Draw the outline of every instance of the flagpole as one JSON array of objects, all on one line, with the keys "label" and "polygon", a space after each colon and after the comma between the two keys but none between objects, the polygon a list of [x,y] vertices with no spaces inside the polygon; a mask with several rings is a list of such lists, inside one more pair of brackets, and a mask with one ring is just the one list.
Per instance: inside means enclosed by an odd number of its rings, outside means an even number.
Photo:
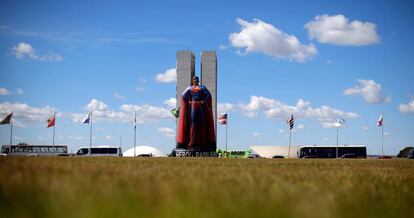
[{"label": "flagpole", "polygon": [[337,127],[337,137],[336,152],[336,158],[338,158],[338,153],[339,139],[338,132],[339,134],[339,127]]},{"label": "flagpole", "polygon": [[382,134],[382,159],[384,156],[384,151],[383,153],[384,147],[384,128],[382,124],[381,126],[382,132],[381,130]]},{"label": "flagpole", "polygon": [[53,116],[54,120],[54,124],[53,135],[53,146],[55,146],[55,134],[56,120],[56,113],[54,113],[54,118]]},{"label": "flagpole", "polygon": [[55,113],[53,118],[55,123],[54,122],[53,131],[53,136],[52,140],[53,150],[53,155],[55,152],[55,134],[56,120],[56,113]]},{"label": "flagpole", "polygon": [[227,142],[228,144],[228,120],[226,120],[226,157],[227,155],[227,147],[228,149],[227,145],[228,146]]},{"label": "flagpole", "polygon": [[289,129],[289,143],[288,154],[288,158],[290,158],[290,154],[291,142],[291,133],[292,129]]},{"label": "flagpole", "polygon": [[55,126],[54,124],[53,133],[53,146],[55,146]]},{"label": "flagpole", "polygon": [[136,113],[135,111],[134,126],[134,157],[136,157],[136,124],[137,126],[136,121]]},{"label": "flagpole", "polygon": [[289,140],[288,153],[287,157],[290,158],[290,154],[291,142],[291,136],[292,130],[294,126],[294,118],[292,112],[290,116],[287,120],[288,121],[286,121],[289,127]]},{"label": "flagpole", "polygon": [[92,140],[92,113],[91,111],[90,118],[90,152],[91,154]]},{"label": "flagpole", "polygon": [[12,141],[13,129],[14,117],[11,118],[10,127],[11,127],[10,134],[10,147],[12,145]]},{"label": "flagpole", "polygon": [[53,126],[52,139],[52,156],[56,155],[55,154],[55,147],[54,143],[55,131],[55,126]]}]

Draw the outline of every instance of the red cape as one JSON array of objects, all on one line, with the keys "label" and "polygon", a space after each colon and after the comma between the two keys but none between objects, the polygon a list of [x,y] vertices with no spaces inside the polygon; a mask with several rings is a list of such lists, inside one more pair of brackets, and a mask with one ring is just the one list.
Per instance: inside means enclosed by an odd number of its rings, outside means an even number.
[{"label": "red cape", "polygon": [[[202,104],[200,108],[190,108],[193,106],[181,96],[180,101],[179,121],[177,131],[178,131],[177,138],[177,148],[180,148],[199,151],[216,151],[216,140],[214,124],[212,108],[212,102],[210,96],[207,101]],[[191,123],[191,110],[202,110],[203,118],[201,123]]]}]

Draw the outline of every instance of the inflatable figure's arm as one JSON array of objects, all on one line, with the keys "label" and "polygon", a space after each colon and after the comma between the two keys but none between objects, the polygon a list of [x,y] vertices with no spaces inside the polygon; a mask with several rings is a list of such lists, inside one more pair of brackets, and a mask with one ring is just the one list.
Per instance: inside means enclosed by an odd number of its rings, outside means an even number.
[{"label": "inflatable figure's arm", "polygon": [[211,93],[209,91],[205,86],[203,90],[204,91],[206,98],[205,96],[205,101],[208,102],[210,101],[212,97],[211,98]]},{"label": "inflatable figure's arm", "polygon": [[184,101],[189,101],[190,99],[190,94],[192,87],[190,86],[191,87],[187,87],[182,94],[183,95],[181,95]]}]

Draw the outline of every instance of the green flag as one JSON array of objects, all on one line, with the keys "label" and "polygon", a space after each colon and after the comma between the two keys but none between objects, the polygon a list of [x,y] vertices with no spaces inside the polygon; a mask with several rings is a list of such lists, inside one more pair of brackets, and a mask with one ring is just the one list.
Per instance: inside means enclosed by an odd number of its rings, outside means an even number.
[{"label": "green flag", "polygon": [[175,108],[171,110],[171,114],[175,117],[178,118],[179,116],[179,108]]}]

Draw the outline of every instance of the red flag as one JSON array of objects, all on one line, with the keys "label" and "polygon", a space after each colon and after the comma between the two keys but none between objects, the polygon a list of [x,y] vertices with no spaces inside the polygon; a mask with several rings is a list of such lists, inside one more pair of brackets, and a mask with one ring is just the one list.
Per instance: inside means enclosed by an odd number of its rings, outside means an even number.
[{"label": "red flag", "polygon": [[56,118],[54,114],[53,116],[48,119],[47,122],[47,128],[55,126],[55,122]]}]

